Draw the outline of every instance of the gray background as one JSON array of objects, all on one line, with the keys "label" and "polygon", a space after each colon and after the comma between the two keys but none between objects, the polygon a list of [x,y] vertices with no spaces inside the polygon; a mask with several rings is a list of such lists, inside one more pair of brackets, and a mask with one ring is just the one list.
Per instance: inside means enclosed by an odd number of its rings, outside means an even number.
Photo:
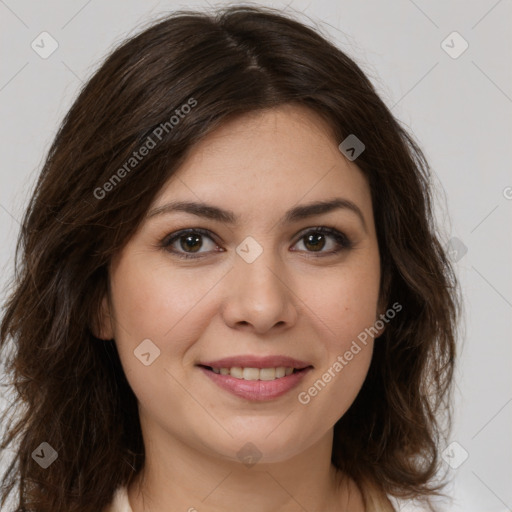
[{"label": "gray background", "polygon": [[[323,0],[315,2],[257,2],[266,5],[305,13],[301,20],[310,24],[308,16],[366,71],[384,101],[418,139],[436,175],[437,212],[444,243],[450,244],[465,297],[465,318],[460,341],[461,355],[457,373],[455,426],[451,440],[457,443],[445,452],[446,464],[454,483],[448,489],[455,501],[447,510],[470,512],[512,511],[512,454],[511,437],[512,401],[511,350],[512,285],[511,272],[512,240],[510,233],[512,212],[511,137],[512,116],[511,1],[449,1],[394,0],[390,1]],[[136,1],[60,0],[44,1],[0,0],[0,33],[2,53],[0,82],[1,156],[0,214],[2,286],[11,274],[19,220],[58,126],[83,82],[89,78],[109,49],[160,13],[178,8],[207,7],[207,2]],[[46,59],[41,58],[30,45],[45,30],[58,42],[58,49]],[[463,40],[449,34],[457,30]],[[469,46],[461,55],[464,39]]]}]

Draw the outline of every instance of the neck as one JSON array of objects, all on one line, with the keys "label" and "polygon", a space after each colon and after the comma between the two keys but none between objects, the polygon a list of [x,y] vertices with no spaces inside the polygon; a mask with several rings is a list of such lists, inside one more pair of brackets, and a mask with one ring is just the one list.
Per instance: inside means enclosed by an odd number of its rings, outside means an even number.
[{"label": "neck", "polygon": [[146,447],[145,465],[128,489],[128,496],[133,512],[166,512],[170,510],[221,512],[228,510],[243,510],[247,512],[258,512],[310,510],[337,511],[350,510],[356,512],[363,509],[353,505],[362,503],[355,496],[356,488],[334,468],[330,462],[333,436],[332,428],[328,433],[304,451],[284,461],[269,463],[259,463],[249,466],[240,462],[226,459],[183,444],[163,432]]}]

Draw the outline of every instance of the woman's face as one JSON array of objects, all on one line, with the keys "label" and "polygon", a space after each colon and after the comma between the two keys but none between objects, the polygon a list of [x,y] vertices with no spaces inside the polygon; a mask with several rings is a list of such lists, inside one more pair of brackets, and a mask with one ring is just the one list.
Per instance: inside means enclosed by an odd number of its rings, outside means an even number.
[{"label": "woman's face", "polygon": [[[232,460],[282,461],[300,453],[332,432],[332,427],[354,401],[367,374],[373,350],[373,338],[360,335],[375,324],[379,314],[380,263],[369,186],[358,167],[343,156],[325,123],[314,113],[301,107],[287,105],[230,121],[201,141],[157,196],[144,223],[111,265],[111,300],[104,303],[103,338],[114,338],[127,379],[137,398],[145,437],[158,433],[202,453]],[[342,206],[306,208],[314,203],[336,201]],[[170,203],[195,203],[199,205],[178,209],[164,208]],[[191,232],[172,239],[172,235],[186,229]],[[332,231],[318,232],[320,226]],[[292,367],[302,370],[289,374]]]}]

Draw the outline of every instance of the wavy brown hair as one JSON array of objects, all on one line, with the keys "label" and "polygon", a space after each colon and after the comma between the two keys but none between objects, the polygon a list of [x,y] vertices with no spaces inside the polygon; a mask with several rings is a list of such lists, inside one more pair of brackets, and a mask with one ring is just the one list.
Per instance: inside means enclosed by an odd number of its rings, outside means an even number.
[{"label": "wavy brown hair", "polygon": [[[433,483],[440,466],[439,447],[451,425],[451,398],[459,304],[458,285],[435,225],[431,177],[428,164],[417,143],[390,112],[358,65],[317,30],[277,10],[249,5],[240,5],[199,12],[184,10],[165,15],[114,49],[84,86],[63,121],[50,148],[23,219],[16,249],[15,265],[0,329],[0,349],[8,384],[16,392],[3,416],[2,450],[12,450],[13,458],[2,479],[1,510],[16,487],[16,512],[99,512],[110,502],[117,486],[128,485],[144,465],[144,449],[135,396],[124,375],[114,340],[101,341],[93,335],[102,298],[108,293],[109,263],[135,233],[154,198],[197,142],[229,119],[251,112],[291,103],[308,107],[328,122],[339,143],[353,133],[366,145],[356,162],[370,183],[381,261],[381,296],[387,305],[398,301],[404,309],[390,322],[376,347],[366,380],[352,406],[335,425],[332,463],[360,484],[368,510],[384,496],[429,499],[447,484]],[[163,123],[192,98],[197,103],[133,169],[110,187],[103,187]],[[57,460],[44,470],[31,455],[45,441],[59,454]]]}]

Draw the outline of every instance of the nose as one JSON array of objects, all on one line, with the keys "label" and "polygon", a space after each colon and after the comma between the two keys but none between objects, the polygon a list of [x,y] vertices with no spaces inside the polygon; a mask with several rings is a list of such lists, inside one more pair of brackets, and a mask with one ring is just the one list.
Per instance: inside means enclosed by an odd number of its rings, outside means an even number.
[{"label": "nose", "polygon": [[286,271],[270,250],[266,250],[254,261],[249,263],[236,254],[233,268],[226,277],[224,299],[221,310],[225,323],[232,329],[252,331],[258,334],[263,334],[272,329],[279,330],[285,330],[291,327],[296,323],[298,316],[298,298],[292,289]]}]

